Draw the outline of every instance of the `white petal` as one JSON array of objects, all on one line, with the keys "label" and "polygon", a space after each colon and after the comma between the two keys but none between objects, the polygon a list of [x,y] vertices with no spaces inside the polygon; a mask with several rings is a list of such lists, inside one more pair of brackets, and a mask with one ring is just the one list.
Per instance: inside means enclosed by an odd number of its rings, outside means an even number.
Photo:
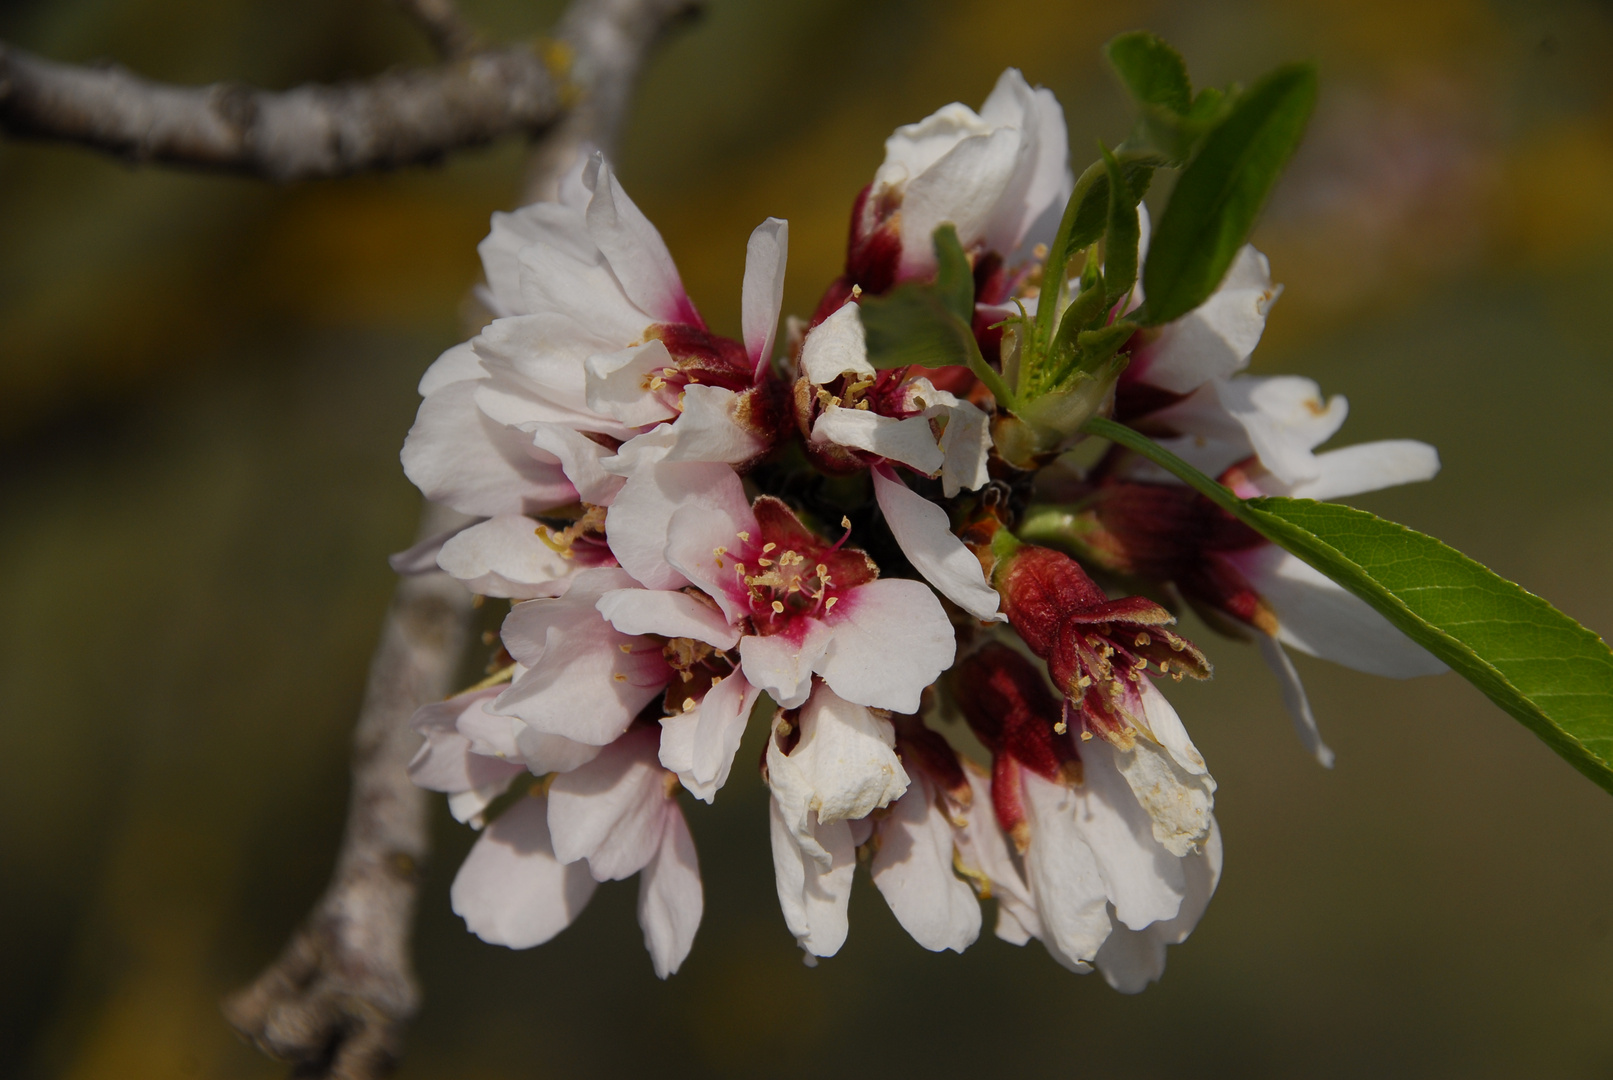
[{"label": "white petal", "polygon": [[586,212],[587,230],[609,261],[610,268],[632,302],[661,322],[700,324],[670,254],[660,234],[627,195],[602,155],[596,155],[583,174],[583,183],[594,192]]},{"label": "white petal", "polygon": [[1263,333],[1267,312],[1281,290],[1271,284],[1268,259],[1250,245],[1243,246],[1219,287],[1200,307],[1163,327],[1156,338],[1139,350],[1137,374],[1147,383],[1175,393],[1186,394],[1212,379],[1229,377],[1244,367]]},{"label": "white petal", "polygon": [[453,346],[440,355],[423,375],[418,385],[418,392],[422,398],[451,383],[484,378],[488,374],[477,357],[471,343],[467,341]]},{"label": "white petal", "polygon": [[1255,634],[1263,659],[1277,678],[1283,703],[1290,716],[1295,732],[1305,749],[1325,768],[1332,768],[1335,760],[1334,752],[1323,742],[1316,720],[1298,672],[1278,641],[1262,633]]},{"label": "white petal", "polygon": [[799,740],[788,756],[779,749],[777,737],[770,738],[767,749],[768,780],[784,820],[807,855],[827,869],[832,855],[813,838],[816,826],[846,819],[859,819],[899,797],[909,786],[909,778],[894,751],[894,734],[890,721],[860,706],[842,700],[826,687],[818,686],[798,716]]},{"label": "white petal", "polygon": [[569,576],[575,570],[575,563],[565,559],[539,537],[537,522],[523,515],[506,514],[494,517],[462,531],[444,543],[436,563],[479,595],[530,599],[552,581]]},{"label": "white petal", "polygon": [[679,508],[673,515],[666,529],[665,558],[671,567],[717,602],[728,620],[736,624],[750,614],[749,592],[738,573],[735,552],[743,550],[737,535],[743,531],[754,537],[759,535],[759,527],[738,477],[730,472],[727,478],[703,493],[700,500]]},{"label": "white petal", "polygon": [[656,755],[659,733],[651,727],[632,731],[604,749],[593,760],[555,778],[549,790],[549,823],[555,857],[565,863],[587,858],[592,875],[599,881],[622,879],[642,869],[653,858],[660,843],[666,814],[676,812],[665,787],[666,772],[660,768]]},{"label": "white petal", "polygon": [[863,450],[909,466],[925,474],[934,474],[941,468],[945,460],[927,418],[921,415],[902,419],[886,416],[867,410],[845,408],[832,404],[827,406],[813,425],[812,440]]},{"label": "white petal", "polygon": [[891,806],[889,815],[875,825],[879,843],[871,862],[871,877],[900,923],[921,946],[934,952],[949,949],[960,953],[978,938],[982,919],[979,905],[971,888],[953,872],[954,828],[936,802],[936,793],[924,775],[915,775],[911,788]]},{"label": "white petal", "polygon": [[856,703],[906,713],[918,712],[921,692],[952,664],[956,651],[955,633],[937,598],[923,583],[909,579],[880,579],[842,593],[838,604],[824,616],[834,635],[822,657],[812,667],[838,695]]},{"label": "white petal", "polygon": [[989,417],[979,408],[968,402],[959,402],[946,410],[947,422],[938,445],[944,459],[941,471],[944,495],[949,498],[956,496],[960,490],[976,490],[990,480],[986,461],[992,442],[989,426]]},{"label": "white petal", "polygon": [[785,923],[803,950],[812,956],[831,956],[843,945],[848,931],[847,909],[855,862],[855,851],[848,822],[840,821],[819,825],[814,819],[808,823],[816,845],[828,855],[826,866],[805,856],[791,828],[784,821],[776,799],[770,799],[769,821],[777,890]]},{"label": "white petal", "polygon": [[1152,746],[1144,739],[1136,740],[1140,750],[1118,754],[1108,743],[1095,739],[1082,744],[1084,778],[1074,798],[1077,829],[1095,857],[1117,920],[1135,930],[1176,916],[1187,888],[1180,860],[1156,842],[1154,823],[1118,769],[1125,759],[1147,751],[1141,748]]},{"label": "white petal", "polygon": [[771,216],[753,231],[748,241],[746,265],[742,288],[742,326],[745,345],[759,375],[771,359],[782,302],[788,246],[788,226],[786,221]]},{"label": "white petal", "polygon": [[703,892],[693,839],[681,810],[674,805],[665,817],[663,835],[655,856],[641,873],[638,903],[638,918],[656,975],[663,979],[676,972],[689,953],[703,913]]},{"label": "white petal", "polygon": [[557,462],[534,447],[526,435],[487,416],[476,406],[476,391],[484,381],[451,382],[423,400],[400,457],[406,474],[428,499],[446,504],[463,513],[488,517],[509,513],[536,512],[573,501],[577,495]]},{"label": "white petal", "polygon": [[638,589],[622,589],[605,593],[598,602],[597,609],[618,630],[626,634],[655,634],[668,638],[693,638],[725,651],[737,644],[740,634],[717,609],[684,592]]},{"label": "white petal", "polygon": [[520,800],[483,831],[456,875],[450,894],[453,911],[465,919],[468,928],[485,942],[525,949],[544,943],[571,924],[590,899],[596,884],[582,863],[566,866],[555,860],[547,825],[547,800],[540,796]]},{"label": "white petal", "polygon": [[964,768],[972,789],[972,800],[965,826],[957,832],[956,842],[960,866],[988,880],[992,895],[998,902],[997,936],[1016,945],[1023,945],[1032,937],[1040,938],[1043,932],[1030,889],[1010,852],[1008,840],[998,825],[992,806],[989,777],[971,762],[965,761]]},{"label": "white petal", "polygon": [[1136,931],[1117,925],[1098,953],[1096,963],[1109,985],[1121,993],[1138,993],[1164,973],[1166,945],[1183,942],[1195,927],[1216,887],[1221,867],[1222,851],[1219,829],[1213,826],[1202,852],[1190,855],[1182,860],[1187,883],[1187,893],[1177,918]]},{"label": "white petal", "polygon": [[648,384],[665,369],[673,365],[672,357],[661,340],[653,339],[645,343],[620,350],[593,354],[586,361],[586,401],[590,409],[636,428],[670,419],[677,413],[665,396],[648,388]]},{"label": "white petal", "polygon": [[1400,678],[1442,673],[1447,667],[1403,634],[1366,603],[1301,560],[1273,545],[1265,545],[1224,557],[1239,570],[1279,617],[1279,641],[1295,649],[1371,674]]},{"label": "white petal", "polygon": [[737,412],[741,399],[735,392],[726,388],[697,384],[687,386],[681,395],[682,412],[670,426],[662,425],[655,432],[640,436],[622,448],[623,456],[631,455],[633,444],[665,431],[663,461],[722,462],[735,465],[755,459],[768,449],[767,441],[739,422]]},{"label": "white petal", "polygon": [[926,580],[946,597],[980,620],[1005,622],[1007,617],[999,612],[1000,597],[986,581],[980,562],[951,530],[948,514],[936,504],[912,491],[887,469],[880,466],[872,471],[875,495],[886,522],[903,553]]},{"label": "white petal", "polygon": [[617,568],[600,568],[579,573],[565,597],[529,601],[514,606],[501,631],[504,643],[514,658],[529,667],[496,700],[493,711],[518,717],[539,731],[597,745],[609,744],[625,731],[642,708],[662,692],[670,676],[659,639],[621,634],[594,608],[602,593],[632,584]]},{"label": "white petal", "polygon": [[[1026,134],[1028,153],[1024,167],[1027,182],[1018,202],[999,208],[1003,230],[1017,242],[1017,249],[1007,243],[995,249],[1005,256],[1027,252],[1032,241],[1051,242],[1073,183],[1068,161],[1067,130],[1063,111],[1052,92],[1044,88],[1031,89],[1017,69],[1005,69],[980,111],[981,119],[994,126],[1014,126]],[[1040,228],[1044,236],[1032,236]],[[1019,259],[1009,257],[1010,265]]]},{"label": "white petal", "polygon": [[819,665],[834,636],[829,626],[815,619],[800,618],[794,621],[800,635],[788,632],[768,636],[746,635],[739,643],[742,671],[750,683],[763,689],[783,708],[796,708],[807,700],[813,672]]},{"label": "white petal", "polygon": [[717,790],[726,783],[749,716],[761,691],[736,672],[710,690],[693,710],[662,718],[660,761],[665,768],[677,773],[684,787],[699,799],[711,803]]},{"label": "white petal", "polygon": [[904,186],[907,181],[928,169],[966,138],[989,135],[994,127],[966,106],[955,102],[942,107],[922,121],[900,127],[885,141],[885,158],[874,178],[873,185],[875,189]]},{"label": "white petal", "polygon": [[1050,954],[1063,965],[1077,971],[1087,971],[1111,929],[1106,888],[1094,854],[1077,829],[1073,792],[1028,770],[1021,770],[1025,807],[1032,832],[1024,863],[1043,931],[1042,941]]},{"label": "white petal", "polygon": [[439,571],[438,556],[444,545],[463,530],[479,523],[482,519],[473,517],[445,531],[418,541],[405,550],[391,554],[387,559],[389,567],[398,575],[413,576]]},{"label": "white petal", "polygon": [[[1171,855],[1184,856],[1207,835],[1211,823],[1216,783],[1208,773],[1193,774],[1179,766],[1167,752],[1148,739],[1139,737],[1130,751],[1112,751],[1115,764],[1131,789],[1136,801],[1152,820],[1152,835]],[[1108,751],[1095,747],[1093,752],[1100,756]]]},{"label": "white petal", "polygon": [[867,359],[865,331],[860,319],[858,303],[848,301],[807,334],[801,353],[801,370],[812,383],[820,385],[830,383],[843,374],[872,375],[875,370]]},{"label": "white petal", "polygon": [[1138,685],[1144,708],[1144,715],[1149,735],[1169,753],[1178,766],[1192,775],[1202,775],[1208,772],[1203,757],[1192,742],[1175,710],[1150,679],[1143,679]]},{"label": "white petal", "polygon": [[1023,171],[1029,154],[1028,135],[1012,128],[998,128],[988,136],[966,138],[906,185],[901,214],[902,259],[898,273],[903,277],[920,276],[934,271],[935,263],[932,235],[935,229],[946,222],[955,225],[959,240],[966,249],[980,242],[1002,249],[1009,238],[995,229],[1003,205],[1020,202],[1029,176]]},{"label": "white petal", "polygon": [[536,421],[563,423],[588,431],[601,431],[620,436],[631,433],[632,428],[589,406],[587,399],[586,365],[593,356],[618,352],[626,342],[604,337],[568,315],[548,313],[494,320],[471,342],[477,355],[494,378],[478,397],[485,412],[509,424]]},{"label": "white petal", "polygon": [[657,317],[631,301],[606,256],[589,234],[579,213],[553,204],[539,204],[528,209],[546,217],[544,242],[527,246],[518,253],[521,309],[527,313],[563,315],[590,329],[605,340],[625,345],[642,339]]},{"label": "white petal", "polygon": [[704,506],[725,505],[733,484],[740,483],[730,467],[724,464],[693,462],[658,462],[638,468],[617,495],[605,525],[609,545],[622,567],[647,588],[676,589],[690,582],[666,561],[667,529],[674,513],[686,505]]},{"label": "white petal", "polygon": [[411,720],[411,726],[426,739],[408,765],[409,778],[417,785],[428,790],[453,793],[500,785],[500,790],[525,770],[523,765],[473,751],[471,739],[458,730],[457,721],[460,714],[470,708],[477,708],[483,695],[471,702],[458,698],[421,707]]},{"label": "white petal", "polygon": [[600,746],[571,740],[559,735],[537,731],[522,721],[511,718],[501,718],[511,721],[515,727],[515,741],[520,758],[525,761],[529,770],[536,775],[568,772],[594,759],[603,750]]},{"label": "white petal", "polygon": [[1350,446],[1316,455],[1314,461],[1318,473],[1316,477],[1291,486],[1283,484],[1274,477],[1268,494],[1323,500],[1331,500],[1402,484],[1430,480],[1440,471],[1438,451],[1428,444],[1412,440],[1385,440]]}]

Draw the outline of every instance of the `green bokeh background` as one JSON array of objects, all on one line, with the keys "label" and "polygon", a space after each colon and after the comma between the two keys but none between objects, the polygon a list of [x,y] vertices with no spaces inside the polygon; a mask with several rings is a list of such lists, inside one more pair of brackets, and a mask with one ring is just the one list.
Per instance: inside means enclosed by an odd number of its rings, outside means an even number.
[{"label": "green bokeh background", "polygon": [[[24,1077],[269,1077],[282,1074],[227,1031],[216,1002],[265,964],[325,882],[344,812],[346,742],[391,581],[383,556],[409,543],[419,504],[396,464],[420,372],[455,339],[488,215],[517,198],[521,146],[462,154],[444,167],[281,189],[241,179],[132,170],[75,150],[0,142],[0,1074]],[[418,955],[427,1001],[410,1038],[402,1077],[959,1075],[1613,1077],[1613,802],[1455,676],[1396,684],[1299,658],[1338,767],[1324,773],[1301,753],[1257,657],[1188,623],[1219,665],[1214,684],[1169,689],[1216,774],[1228,862],[1218,897],[1159,985],[1130,998],[987,935],[962,958],[919,950],[862,879],[842,955],[807,971],[776,910],[761,784],[741,768],[715,807],[690,809],[708,891],[705,921],[684,971],[660,984],[640,946],[632,882],[603,887],[578,923],[548,946],[519,954],[479,943],[448,910],[447,885],[472,836],[434,805],[438,849],[422,899]],[[1255,234],[1284,285],[1254,370],[1304,372],[1353,404],[1345,441],[1404,436],[1437,443],[1446,467],[1435,482],[1358,501],[1463,548],[1606,634],[1613,626],[1613,11],[1606,3],[1438,0],[1051,3],[1047,0],[713,0],[704,22],[675,39],[648,71],[619,159],[623,182],[665,234],[692,293],[716,328],[735,333],[745,237],[769,213],[792,221],[787,310],[805,313],[837,268],[851,199],[873,173],[887,132],[953,99],[978,103],[1007,64],[1059,93],[1079,158],[1124,134],[1128,114],[1096,51],[1113,32],[1148,25],[1182,48],[1199,82],[1227,83],[1299,56],[1319,61],[1324,93],[1309,139]],[[185,81],[231,78],[278,86],[364,74],[430,57],[385,0],[6,0],[0,35],[61,60],[114,57],[147,75]],[[559,4],[463,0],[477,23],[504,39],[541,34]]]}]

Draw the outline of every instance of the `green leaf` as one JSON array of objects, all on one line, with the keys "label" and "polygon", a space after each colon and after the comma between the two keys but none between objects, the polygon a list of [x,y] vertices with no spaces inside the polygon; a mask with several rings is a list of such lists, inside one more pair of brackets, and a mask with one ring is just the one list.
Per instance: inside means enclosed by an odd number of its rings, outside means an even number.
[{"label": "green leaf", "polygon": [[1211,131],[1181,174],[1152,241],[1143,276],[1146,296],[1145,325],[1158,325],[1173,320],[1198,306],[1215,290],[1247,236],[1273,184],[1300,141],[1314,104],[1317,88],[1315,69],[1309,65],[1287,65],[1271,73],[1237,99],[1226,119]]},{"label": "green leaf", "polygon": [[1104,282],[1107,291],[1106,308],[1114,305],[1130,292],[1136,280],[1140,227],[1136,200],[1132,198],[1120,164],[1108,150],[1104,148],[1103,157],[1107,170],[1110,195],[1105,236]]},{"label": "green leaf", "polygon": [[[1088,168],[1077,183],[1071,200],[1075,210],[1064,246],[1066,260],[1104,236],[1110,203],[1107,163],[1101,159]],[[1146,195],[1156,169],[1166,164],[1166,158],[1151,151],[1123,150],[1113,155],[1119,163],[1134,207]]]},{"label": "green leaf", "polygon": [[1596,783],[1613,793],[1613,653],[1601,638],[1543,600],[1432,537],[1348,506],[1277,497],[1242,500],[1156,443],[1112,420],[1088,420],[1083,429],[1131,448],[1175,474],[1273,542],[1302,559],[1368,603],[1412,639],[1459,673]]},{"label": "green leaf", "polygon": [[1185,63],[1179,54],[1162,40],[1148,31],[1134,31],[1112,38],[1104,48],[1105,54],[1132,96],[1142,105],[1160,107],[1179,115],[1187,113],[1191,106],[1192,91]]},{"label": "green leaf", "polygon": [[999,374],[985,363],[972,330],[974,286],[971,266],[952,224],[942,224],[932,236],[938,262],[937,280],[933,283],[906,282],[881,296],[864,296],[860,302],[859,314],[864,328],[869,362],[878,370],[916,365],[927,367],[962,365],[970,367],[1005,407],[1011,407],[1015,399]]}]

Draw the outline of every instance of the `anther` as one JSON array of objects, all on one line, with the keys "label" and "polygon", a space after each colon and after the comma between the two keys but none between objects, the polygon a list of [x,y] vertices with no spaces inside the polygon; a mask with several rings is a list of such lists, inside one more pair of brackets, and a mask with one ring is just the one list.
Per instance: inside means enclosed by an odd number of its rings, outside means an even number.
[{"label": "anther", "polygon": [[772,610],[777,614],[782,614],[784,610],[784,604],[780,601],[774,600],[771,605]]}]

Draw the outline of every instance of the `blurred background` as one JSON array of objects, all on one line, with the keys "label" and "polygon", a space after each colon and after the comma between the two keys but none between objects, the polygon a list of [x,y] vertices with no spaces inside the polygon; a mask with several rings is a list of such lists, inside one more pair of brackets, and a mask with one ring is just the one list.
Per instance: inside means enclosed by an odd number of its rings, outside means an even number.
[{"label": "blurred background", "polygon": [[[275,1077],[283,1071],[234,1039],[216,1003],[264,966],[325,883],[345,810],[347,741],[392,580],[383,556],[410,543],[419,504],[396,463],[421,371],[458,333],[489,213],[517,199],[523,147],[510,143],[425,170],[292,187],[128,168],[76,150],[0,142],[0,1075],[24,1077]],[[742,768],[715,807],[691,811],[706,883],[707,913],[692,958],[667,984],[654,979],[634,920],[635,883],[604,886],[578,923],[550,945],[521,954],[481,944],[448,910],[448,882],[473,837],[434,802],[438,849],[423,896],[417,951],[427,1001],[410,1037],[402,1077],[820,1076],[833,1068],[886,1075],[1613,1077],[1613,802],[1455,676],[1397,684],[1299,658],[1338,767],[1325,773],[1301,752],[1258,658],[1189,621],[1219,667],[1213,686],[1168,687],[1216,774],[1228,857],[1219,895],[1158,986],[1130,998],[987,935],[963,957],[929,955],[908,940],[865,878],[852,899],[852,934],[841,955],[807,971],[776,909],[762,785]],[[1288,58],[1319,62],[1324,93],[1307,141],[1255,234],[1285,288],[1253,370],[1309,374],[1353,405],[1343,441],[1412,436],[1438,444],[1446,467],[1436,482],[1358,502],[1451,542],[1606,634],[1613,627],[1613,6],[1565,0],[1314,0],[1307,3],[987,0],[712,0],[705,20],[676,39],[648,70],[619,159],[624,184],[666,236],[692,294],[717,329],[736,334],[745,237],[766,214],[791,219],[788,309],[805,314],[838,268],[851,201],[879,163],[886,134],[954,99],[977,105],[1007,64],[1060,95],[1079,166],[1125,134],[1130,114],[1097,52],[1112,33],[1145,25],[1179,46],[1199,84],[1245,80]],[[149,76],[187,82],[229,78],[279,87],[429,61],[428,51],[385,0],[5,0],[0,36],[63,61],[112,57]],[[463,0],[491,35],[527,39],[551,25],[560,3]]]}]

